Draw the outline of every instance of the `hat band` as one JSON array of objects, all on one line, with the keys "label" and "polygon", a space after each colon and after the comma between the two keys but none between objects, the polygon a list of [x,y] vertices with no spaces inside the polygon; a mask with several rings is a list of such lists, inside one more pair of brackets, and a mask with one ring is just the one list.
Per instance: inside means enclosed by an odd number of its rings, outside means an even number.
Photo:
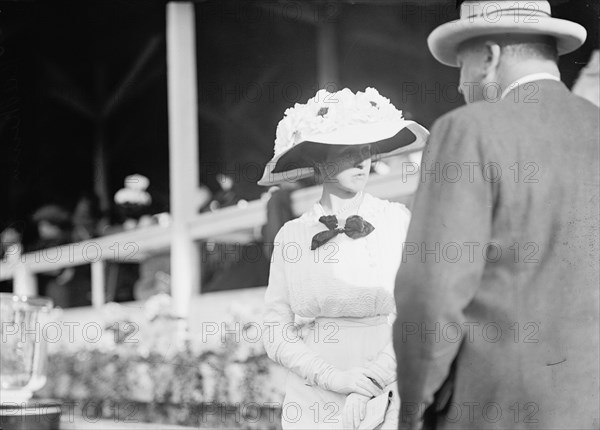
[{"label": "hat band", "polygon": [[549,13],[541,10],[526,9],[518,8],[507,8],[505,9],[497,9],[487,14],[484,10],[478,14],[474,14],[469,16],[463,19],[471,19],[479,17],[483,17],[493,15],[504,12],[518,12],[516,13],[511,13],[510,16],[520,16],[519,12],[524,12],[528,14],[527,18],[538,16],[550,17],[553,16]]}]

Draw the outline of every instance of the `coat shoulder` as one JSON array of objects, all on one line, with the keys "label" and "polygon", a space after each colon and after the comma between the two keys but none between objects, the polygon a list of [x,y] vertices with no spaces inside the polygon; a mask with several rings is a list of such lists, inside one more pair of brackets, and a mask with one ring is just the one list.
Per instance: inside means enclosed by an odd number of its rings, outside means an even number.
[{"label": "coat shoulder", "polygon": [[453,146],[460,145],[461,148],[477,146],[477,142],[481,142],[486,134],[490,124],[494,121],[494,112],[489,107],[482,104],[484,102],[478,102],[472,104],[464,105],[445,114],[436,120],[432,127],[430,141],[428,144],[430,150],[435,147],[442,146]]},{"label": "coat shoulder", "polygon": [[438,125],[453,123],[454,124],[463,124],[468,125],[471,127],[488,123],[490,119],[491,119],[498,115],[496,110],[487,105],[483,106],[486,102],[482,101],[464,105],[449,112],[443,115],[434,123],[434,127]]}]

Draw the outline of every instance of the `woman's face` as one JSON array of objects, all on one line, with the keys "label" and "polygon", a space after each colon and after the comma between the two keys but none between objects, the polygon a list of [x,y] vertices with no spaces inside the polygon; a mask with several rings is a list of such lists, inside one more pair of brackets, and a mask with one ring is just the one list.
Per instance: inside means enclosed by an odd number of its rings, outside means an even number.
[{"label": "woman's face", "polygon": [[371,164],[371,157],[369,145],[360,145],[348,146],[342,145],[331,147],[325,162],[321,167],[321,173],[325,184],[329,184],[347,192],[356,193],[363,190],[368,180]]}]

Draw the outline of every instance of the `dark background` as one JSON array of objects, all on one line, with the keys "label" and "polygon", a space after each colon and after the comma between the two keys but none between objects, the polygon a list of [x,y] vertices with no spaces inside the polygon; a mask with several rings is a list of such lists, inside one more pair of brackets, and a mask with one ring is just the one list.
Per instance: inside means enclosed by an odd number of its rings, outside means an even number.
[{"label": "dark background", "polygon": [[[93,150],[96,139],[102,139],[107,156],[109,197],[122,187],[124,176],[137,172],[150,178],[154,213],[168,210],[168,141],[165,24],[165,2],[145,0],[102,0],[54,1],[0,1],[0,229],[14,222],[31,232],[29,215],[43,203],[58,203],[72,210],[81,194],[93,192]],[[248,200],[258,198],[264,190],[255,185],[260,169],[271,156],[276,126],[286,108],[307,100],[317,89],[316,23],[329,18],[337,27],[338,88],[348,87],[355,91],[374,86],[409,117],[429,127],[437,117],[464,103],[456,91],[458,71],[438,64],[429,53],[425,41],[432,28],[458,16],[455,1],[385,1],[321,2],[324,12],[313,20],[297,19],[297,10],[315,6],[316,2],[292,1],[211,1],[196,2],[201,181],[217,192],[216,172],[233,175],[237,195]],[[563,81],[570,87],[594,48],[598,48],[599,1],[553,1],[553,15],[581,23],[588,29],[588,40],[583,48],[560,59]]]}]

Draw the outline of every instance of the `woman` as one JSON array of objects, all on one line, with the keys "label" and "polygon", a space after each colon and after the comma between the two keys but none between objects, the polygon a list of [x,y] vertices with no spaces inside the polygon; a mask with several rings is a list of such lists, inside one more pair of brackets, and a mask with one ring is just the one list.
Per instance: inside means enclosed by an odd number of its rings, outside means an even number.
[{"label": "woman", "polygon": [[[404,205],[375,198],[363,191],[368,180],[372,159],[397,154],[409,148],[419,151],[427,137],[427,131],[416,123],[403,120],[401,112],[373,89],[369,88],[354,95],[348,88],[332,95],[322,90],[306,104],[289,109],[278,126],[274,158],[268,163],[259,185],[271,185],[316,174],[323,187],[321,200],[299,218],[286,223],[275,237],[266,302],[264,322],[268,334],[263,337],[268,356],[290,370],[282,412],[282,428],[357,428],[365,415],[367,401],[381,393],[383,388],[394,385],[396,364],[391,341],[391,317],[395,311],[394,282],[411,213]],[[302,319],[310,323],[297,325]]]}]

